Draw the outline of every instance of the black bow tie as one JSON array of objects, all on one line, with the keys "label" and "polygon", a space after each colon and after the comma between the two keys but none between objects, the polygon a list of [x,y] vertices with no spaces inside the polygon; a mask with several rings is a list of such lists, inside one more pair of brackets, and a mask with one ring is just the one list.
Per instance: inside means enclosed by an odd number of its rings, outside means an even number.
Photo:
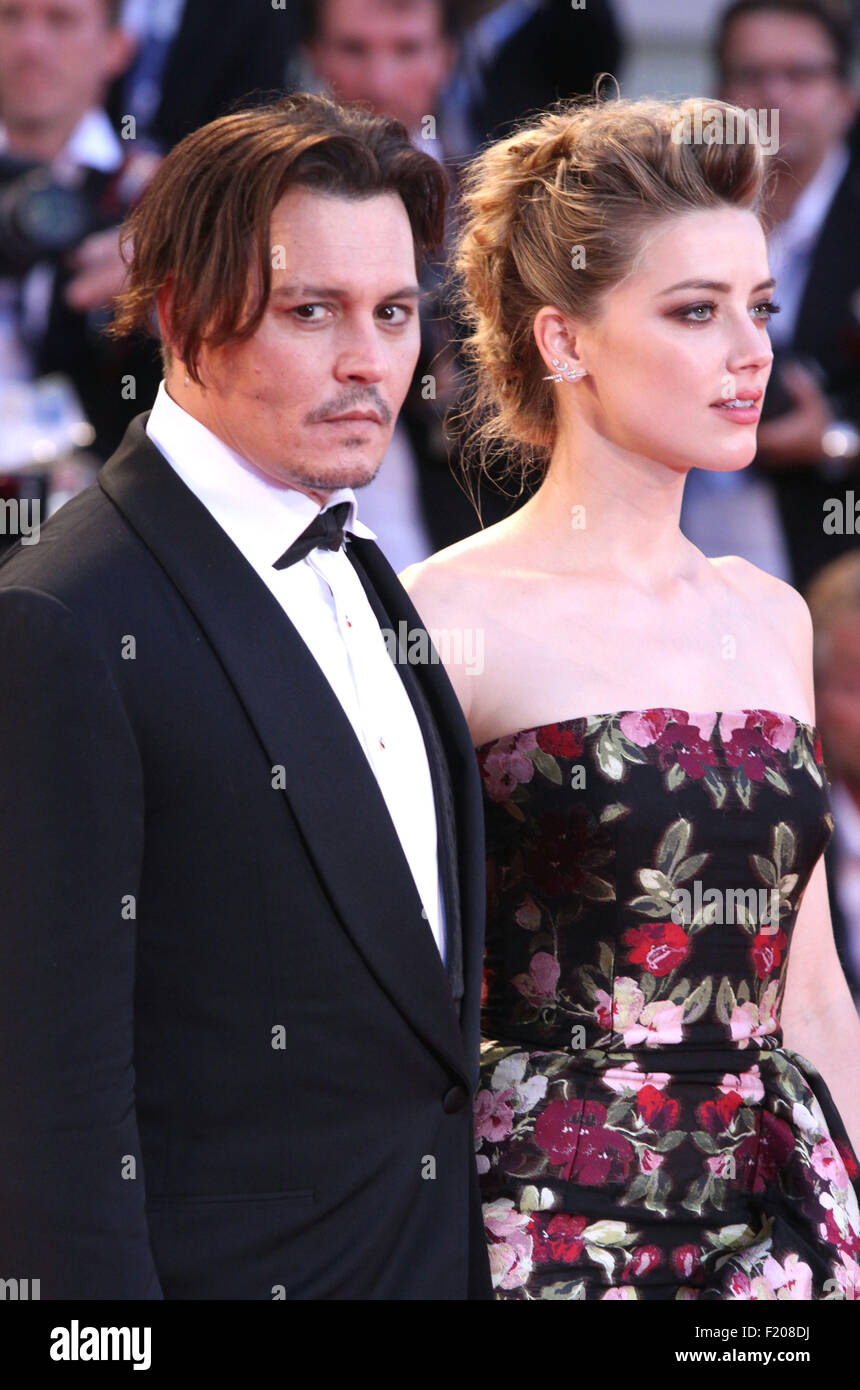
[{"label": "black bow tie", "polygon": [[350,502],[344,501],[318,513],[316,517],[275,563],[274,568],[283,569],[302,559],[313,549],[319,547],[338,550],[344,542],[344,524],[350,509]]}]

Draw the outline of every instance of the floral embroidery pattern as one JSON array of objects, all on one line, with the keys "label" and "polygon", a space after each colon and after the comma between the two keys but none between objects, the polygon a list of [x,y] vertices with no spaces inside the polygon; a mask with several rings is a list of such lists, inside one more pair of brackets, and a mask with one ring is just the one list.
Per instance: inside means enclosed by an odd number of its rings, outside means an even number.
[{"label": "floral embroidery pattern", "polygon": [[[475,1106],[475,1141],[494,1285],[499,1298],[860,1298],[860,1223],[857,1161],[825,1083],[809,1062],[782,1045],[779,1017],[792,932],[807,881],[833,829],[817,731],[786,715],[760,710],[702,714],[660,708],[584,717],[504,737],[477,749],[486,799],[488,912],[481,1084]],[[807,1232],[802,1251],[790,1246],[798,1225]]]}]

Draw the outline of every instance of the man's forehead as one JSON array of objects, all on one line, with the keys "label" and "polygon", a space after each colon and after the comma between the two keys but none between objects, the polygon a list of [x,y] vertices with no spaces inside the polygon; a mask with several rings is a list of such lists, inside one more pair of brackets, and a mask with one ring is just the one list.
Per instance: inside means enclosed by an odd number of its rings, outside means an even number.
[{"label": "man's forehead", "polygon": [[273,275],[272,288],[270,298],[273,303],[334,299],[347,301],[367,296],[383,299],[418,299],[422,293],[418,284],[412,279],[399,284],[393,280],[389,269],[383,278],[375,279],[371,276],[364,276],[353,279],[341,276],[335,281],[280,279]]},{"label": "man's forehead", "polygon": [[415,281],[415,247],[411,225],[403,202],[397,194],[385,192],[358,199],[333,196],[303,187],[291,190],[273,209],[271,227],[273,286],[281,282],[354,286],[382,279],[391,284]]},{"label": "man's forehead", "polygon": [[443,0],[326,0],[320,7],[319,35],[325,40],[368,36],[369,32],[386,38],[393,29],[408,30],[432,28],[442,34]]}]

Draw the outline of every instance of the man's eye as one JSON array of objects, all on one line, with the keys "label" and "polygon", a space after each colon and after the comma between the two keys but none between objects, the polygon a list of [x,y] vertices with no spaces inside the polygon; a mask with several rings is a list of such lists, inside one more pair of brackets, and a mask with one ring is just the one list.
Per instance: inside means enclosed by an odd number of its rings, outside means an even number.
[{"label": "man's eye", "polygon": [[387,323],[397,325],[407,322],[413,312],[411,306],[403,305],[383,305],[379,311],[379,315]]},{"label": "man's eye", "polygon": [[319,321],[327,311],[326,306],[319,304],[305,304],[296,307],[292,312],[296,314],[302,321],[311,322]]}]

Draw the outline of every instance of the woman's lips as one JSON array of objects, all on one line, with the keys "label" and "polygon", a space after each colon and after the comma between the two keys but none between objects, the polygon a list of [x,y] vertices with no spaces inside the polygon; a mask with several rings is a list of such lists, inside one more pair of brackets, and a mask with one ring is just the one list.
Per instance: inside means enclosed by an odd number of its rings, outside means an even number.
[{"label": "woman's lips", "polygon": [[725,420],[734,420],[736,425],[753,425],[759,423],[759,417],[761,413],[759,406],[754,400],[747,400],[743,406],[730,406],[722,400],[715,406],[711,406],[711,410],[718,410]]}]

